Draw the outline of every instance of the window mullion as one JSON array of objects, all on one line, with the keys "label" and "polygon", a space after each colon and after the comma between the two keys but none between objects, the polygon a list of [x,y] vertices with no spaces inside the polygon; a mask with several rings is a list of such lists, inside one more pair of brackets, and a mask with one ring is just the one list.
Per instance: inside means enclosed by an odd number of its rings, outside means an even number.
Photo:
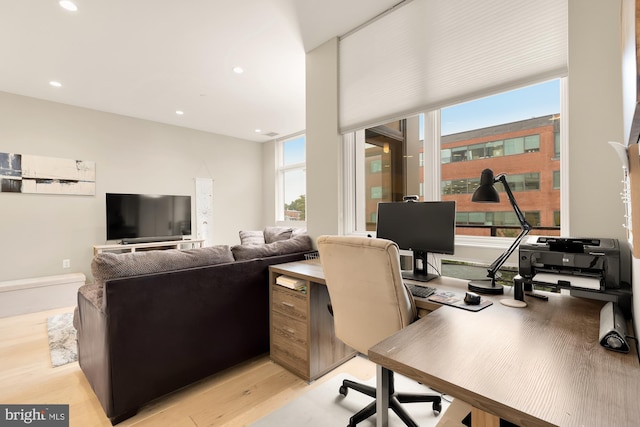
[{"label": "window mullion", "polygon": [[569,139],[568,130],[568,78],[564,77],[560,79],[560,115],[565,121],[560,127],[560,189],[560,231],[561,235],[570,235],[569,220],[570,209],[569,198],[570,187],[569,186],[569,168],[568,143]]},{"label": "window mullion", "polygon": [[424,200],[441,200],[441,171],[440,148],[440,134],[441,130],[440,119],[440,110],[433,110],[425,113],[424,128],[424,146],[425,160],[424,175],[423,179],[424,185]]},{"label": "window mullion", "polygon": [[356,183],[355,194],[354,194],[356,203],[355,208],[356,221],[355,222],[355,231],[362,233],[366,233],[366,217],[365,174],[365,152],[364,148],[365,142],[365,133],[364,129],[359,131],[355,132],[355,169]]},{"label": "window mullion", "polygon": [[306,163],[304,162],[300,162],[300,163],[285,165],[287,166],[280,166],[278,170],[281,172],[285,172],[290,170],[301,169],[305,169],[306,167]]}]

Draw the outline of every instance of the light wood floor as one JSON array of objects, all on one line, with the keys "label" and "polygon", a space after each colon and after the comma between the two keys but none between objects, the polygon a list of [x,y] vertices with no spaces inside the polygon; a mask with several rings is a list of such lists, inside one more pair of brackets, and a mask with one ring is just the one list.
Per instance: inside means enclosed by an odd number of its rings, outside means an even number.
[{"label": "light wood floor", "polygon": [[[266,355],[215,375],[157,400],[142,408],[139,414],[117,425],[124,427],[130,426],[143,427],[243,426],[253,422],[340,373],[348,372],[363,381],[375,375],[375,368],[371,363],[358,356],[310,385],[273,362]],[[70,404],[70,427],[107,426],[111,425],[77,363],[51,368],[47,337],[47,317],[58,313],[71,312],[73,307],[0,319],[0,402],[4,404]]]}]

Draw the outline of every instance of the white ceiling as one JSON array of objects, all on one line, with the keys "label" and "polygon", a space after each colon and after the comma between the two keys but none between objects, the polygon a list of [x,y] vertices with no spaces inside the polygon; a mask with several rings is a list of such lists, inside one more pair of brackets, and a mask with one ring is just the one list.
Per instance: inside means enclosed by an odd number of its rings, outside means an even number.
[{"label": "white ceiling", "polygon": [[[256,141],[270,140],[266,133],[273,132],[285,136],[305,129],[305,53],[333,37],[341,35],[397,4],[400,0],[205,0],[75,0],[79,10],[72,12],[62,9],[56,0],[0,0],[0,91],[206,131]],[[246,70],[240,76],[232,71],[236,65]],[[57,89],[49,85],[53,79],[63,84]],[[180,116],[176,114],[177,109],[185,113]]]}]

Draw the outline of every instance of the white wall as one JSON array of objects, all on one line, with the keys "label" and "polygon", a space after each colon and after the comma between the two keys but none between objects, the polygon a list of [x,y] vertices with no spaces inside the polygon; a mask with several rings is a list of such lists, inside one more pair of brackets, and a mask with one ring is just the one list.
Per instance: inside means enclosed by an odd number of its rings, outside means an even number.
[{"label": "white wall", "polygon": [[[606,141],[627,142],[630,119],[636,105],[629,105],[628,93],[623,97],[623,77],[634,80],[636,75],[623,74],[623,57],[625,50],[622,43],[627,35],[629,22],[623,22],[623,4],[627,14],[635,11],[634,1],[622,0],[611,2],[602,2],[598,0],[569,0],[569,85],[570,191],[570,229],[572,235],[613,237],[619,239],[621,244],[627,244],[626,232],[622,226],[624,222],[624,206],[620,198],[622,173],[621,164]],[[633,289],[638,287],[640,261],[633,259],[632,275]],[[636,290],[632,304],[633,312],[637,314],[640,307],[640,295]],[[635,91],[635,81],[625,81],[625,92]],[[637,324],[637,317],[634,313],[634,320]]]},{"label": "white wall", "polygon": [[[239,244],[238,230],[263,228],[261,184],[263,164],[261,144],[244,140],[60,104],[0,92],[0,152],[16,153],[96,161],[96,196],[77,196],[0,193],[0,281],[83,271],[89,278],[93,244],[105,244],[105,192],[195,195],[194,177],[213,177],[214,218],[212,231],[214,244]],[[71,259],[71,269],[62,269],[62,259]],[[195,235],[195,211],[192,229]]]},{"label": "white wall", "polygon": [[262,208],[264,225],[276,225],[276,181],[277,177],[276,168],[278,167],[277,163],[276,154],[277,144],[276,139],[262,144],[263,166],[263,181],[262,185],[263,199],[263,204]]},{"label": "white wall", "polygon": [[307,186],[307,224],[308,232],[314,240],[322,234],[337,234],[342,232],[342,185],[341,174],[342,168],[341,143],[342,139],[338,131],[338,39],[332,39],[307,54],[306,59],[306,114]]},{"label": "white wall", "polygon": [[624,221],[624,207],[620,198],[622,173],[621,164],[613,149],[609,146],[608,141],[624,142],[622,98],[621,15],[621,1],[579,0],[569,0],[569,7],[569,169],[570,191],[569,195],[570,235],[581,236],[627,238],[621,225]]},{"label": "white wall", "polygon": [[[631,128],[633,117],[636,111],[638,99],[637,84],[637,78],[638,72],[636,52],[636,32],[640,30],[635,28],[636,18],[636,0],[623,0],[622,5],[622,11],[623,21],[622,25],[623,41],[623,48],[622,52],[623,58],[623,89],[624,121],[624,135],[626,139],[629,135]],[[638,316],[634,313],[639,313],[640,305],[640,292],[635,292],[633,296],[634,326],[635,330],[638,331]],[[633,257],[633,272],[632,279],[633,283],[640,283],[640,259]]]}]

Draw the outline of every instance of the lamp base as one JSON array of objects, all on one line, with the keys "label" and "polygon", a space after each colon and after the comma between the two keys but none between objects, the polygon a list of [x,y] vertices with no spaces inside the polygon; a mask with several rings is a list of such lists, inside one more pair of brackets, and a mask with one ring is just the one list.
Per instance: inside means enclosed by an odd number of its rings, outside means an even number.
[{"label": "lamp base", "polygon": [[504,287],[501,285],[496,285],[493,280],[480,280],[476,281],[470,281],[468,284],[468,290],[481,294],[485,294],[500,295],[504,293]]},{"label": "lamp base", "polygon": [[526,302],[515,299],[503,299],[499,301],[501,304],[509,307],[518,308],[523,308],[527,307],[527,303]]}]

